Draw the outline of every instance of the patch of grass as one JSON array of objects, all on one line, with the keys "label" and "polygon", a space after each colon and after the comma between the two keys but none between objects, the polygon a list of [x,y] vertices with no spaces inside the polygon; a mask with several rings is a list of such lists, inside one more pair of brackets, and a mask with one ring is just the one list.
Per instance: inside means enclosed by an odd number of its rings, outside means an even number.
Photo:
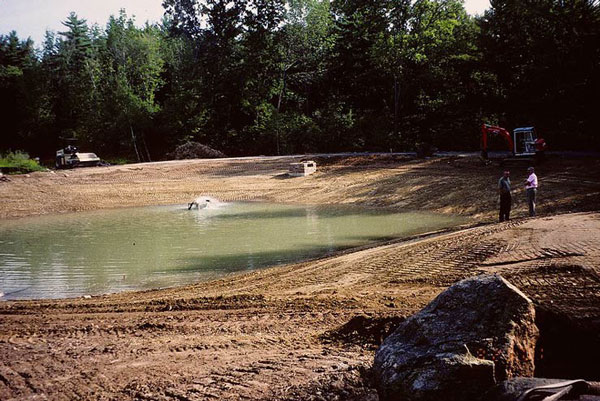
[{"label": "patch of grass", "polygon": [[105,161],[111,165],[121,165],[128,164],[131,162],[127,159],[123,158],[116,158],[112,159],[108,159]]},{"label": "patch of grass", "polygon": [[36,171],[42,171],[46,170],[44,167],[40,166],[36,160],[30,159],[28,154],[24,152],[20,151],[14,152],[9,152],[3,155],[0,154],[0,168],[7,173],[26,173]]}]

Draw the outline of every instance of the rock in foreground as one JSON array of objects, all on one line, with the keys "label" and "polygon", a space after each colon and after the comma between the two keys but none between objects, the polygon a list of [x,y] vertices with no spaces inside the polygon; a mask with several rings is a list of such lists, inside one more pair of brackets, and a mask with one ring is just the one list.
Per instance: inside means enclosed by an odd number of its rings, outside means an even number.
[{"label": "rock in foreground", "polygon": [[461,281],[447,289],[422,310],[405,321],[384,342],[375,357],[374,371],[381,400],[476,400],[498,381],[517,376],[532,376],[534,372],[534,354],[538,331],[535,325],[535,312],[533,304],[523,293],[500,276],[494,275],[483,275]]}]

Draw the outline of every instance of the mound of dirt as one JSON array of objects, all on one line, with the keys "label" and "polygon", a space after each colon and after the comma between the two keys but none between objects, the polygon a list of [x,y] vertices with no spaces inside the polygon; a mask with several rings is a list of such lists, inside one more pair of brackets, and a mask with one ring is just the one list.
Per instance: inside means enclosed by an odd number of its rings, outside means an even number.
[{"label": "mound of dirt", "polygon": [[336,329],[328,332],[321,336],[321,340],[327,343],[331,343],[338,342],[342,344],[352,344],[366,347],[367,348],[375,349],[380,346],[384,339],[394,331],[405,319],[403,316],[373,317],[359,315],[354,317],[348,322]]},{"label": "mound of dirt", "polygon": [[206,145],[196,142],[191,141],[183,144],[179,146],[171,153],[167,155],[167,158],[179,160],[188,159],[223,158],[227,156],[224,153],[218,150],[212,148]]}]

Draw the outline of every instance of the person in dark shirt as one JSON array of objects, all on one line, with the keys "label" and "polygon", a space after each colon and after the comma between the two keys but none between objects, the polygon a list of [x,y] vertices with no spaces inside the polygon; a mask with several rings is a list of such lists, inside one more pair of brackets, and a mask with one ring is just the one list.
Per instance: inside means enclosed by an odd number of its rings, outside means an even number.
[{"label": "person in dark shirt", "polygon": [[511,185],[509,176],[510,174],[509,170],[505,170],[502,177],[498,180],[498,191],[500,195],[500,206],[499,221],[501,222],[509,220],[510,213],[512,200],[511,195]]}]

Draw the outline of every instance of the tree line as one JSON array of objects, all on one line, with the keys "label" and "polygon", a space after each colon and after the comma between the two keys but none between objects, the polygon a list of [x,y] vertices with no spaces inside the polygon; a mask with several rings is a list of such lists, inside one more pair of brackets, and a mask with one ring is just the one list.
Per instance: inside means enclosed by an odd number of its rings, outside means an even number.
[{"label": "tree line", "polygon": [[481,16],[469,16],[459,0],[163,0],[165,15],[161,22],[140,27],[123,11],[110,17],[105,27],[90,26],[73,12],[65,18],[63,32],[47,32],[43,43],[37,49],[31,39],[20,39],[15,31],[0,37],[0,120],[2,124],[0,151],[22,150],[47,159],[70,138],[77,138],[80,147],[94,151],[103,157],[145,161],[164,159],[177,145],[196,141],[232,155],[285,154],[311,152],[412,150],[423,144],[445,149],[475,150],[479,145],[479,127],[484,121],[511,128],[534,124],[554,149],[597,149],[600,142],[595,116],[600,108],[600,2],[588,0],[492,0],[490,9]]}]

